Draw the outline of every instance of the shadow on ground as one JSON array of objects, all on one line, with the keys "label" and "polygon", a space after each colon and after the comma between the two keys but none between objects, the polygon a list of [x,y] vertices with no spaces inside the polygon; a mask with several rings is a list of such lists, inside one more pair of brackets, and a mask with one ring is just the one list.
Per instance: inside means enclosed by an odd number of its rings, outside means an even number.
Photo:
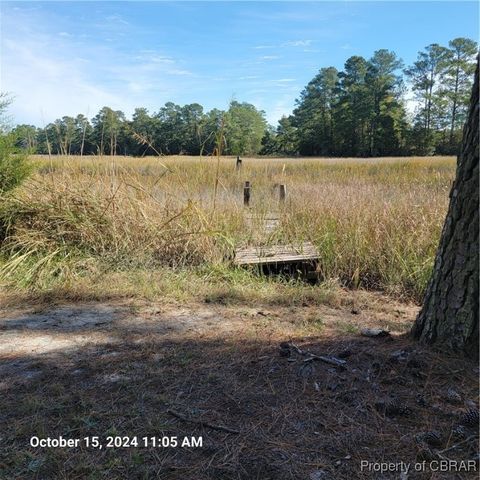
[{"label": "shadow on ground", "polygon": [[[303,479],[312,480],[372,478],[399,479],[401,471],[378,473],[360,469],[361,461],[413,463],[443,458],[476,461],[478,424],[478,368],[467,361],[426,350],[402,336],[366,338],[355,335],[282,338],[271,331],[217,328],[222,319],[207,307],[199,306],[196,321],[186,320],[181,328],[168,329],[168,315],[153,314],[151,321],[135,327],[130,309],[95,306],[82,322],[65,310],[28,315],[2,322],[2,335],[43,335],[47,344],[72,335],[88,334],[84,342],[59,344],[38,353],[4,351],[0,368],[1,479],[260,479],[264,480]],[[106,447],[108,436],[137,438],[141,446],[143,437],[202,437],[202,447]],[[83,440],[78,448],[35,448],[29,445],[31,436],[80,439],[98,436],[103,448],[87,448]],[[309,359],[292,348],[278,348],[281,341],[294,342],[300,349],[344,359],[345,365],[337,366]],[[428,470],[424,473],[410,473],[409,478],[477,478],[477,472],[436,473]],[[194,329],[198,322],[211,323],[208,329]]]}]

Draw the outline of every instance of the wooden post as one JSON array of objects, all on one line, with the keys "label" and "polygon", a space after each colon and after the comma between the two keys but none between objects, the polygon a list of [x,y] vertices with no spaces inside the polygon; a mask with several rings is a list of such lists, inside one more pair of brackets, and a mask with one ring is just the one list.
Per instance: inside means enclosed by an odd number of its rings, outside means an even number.
[{"label": "wooden post", "polygon": [[284,204],[286,199],[286,185],[282,184],[280,184],[279,187],[279,197],[280,203]]},{"label": "wooden post", "polygon": [[250,182],[248,181],[245,182],[244,191],[244,206],[249,206],[250,202],[250,188],[251,190]]},{"label": "wooden post", "polygon": [[242,165],[242,161],[239,156],[237,156],[236,163],[236,169],[237,171],[240,170]]}]

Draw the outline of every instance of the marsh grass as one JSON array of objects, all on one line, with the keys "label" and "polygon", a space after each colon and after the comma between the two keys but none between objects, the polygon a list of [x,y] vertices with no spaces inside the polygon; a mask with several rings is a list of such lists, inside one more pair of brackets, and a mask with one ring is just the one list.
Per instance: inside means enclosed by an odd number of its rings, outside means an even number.
[{"label": "marsh grass", "polygon": [[[177,272],[193,271],[207,282],[215,280],[219,268],[226,276],[235,271],[228,266],[238,245],[313,242],[320,252],[319,270],[324,281],[337,281],[346,286],[382,290],[417,300],[421,298],[430,273],[446,209],[451,182],[454,176],[455,160],[451,157],[369,159],[243,159],[242,169],[236,172],[234,158],[190,157],[37,157],[32,157],[38,172],[19,190],[2,200],[0,216],[3,234],[1,274],[4,282],[16,288],[45,289],[68,285],[114,272],[147,271],[169,268]],[[252,183],[252,197],[247,219],[242,194],[245,179]],[[267,232],[262,227],[263,219],[273,214],[280,219],[277,229]],[[288,195],[285,205],[280,205],[274,184],[287,184]],[[222,288],[229,283],[239,285],[247,278],[235,273],[221,281]]]}]

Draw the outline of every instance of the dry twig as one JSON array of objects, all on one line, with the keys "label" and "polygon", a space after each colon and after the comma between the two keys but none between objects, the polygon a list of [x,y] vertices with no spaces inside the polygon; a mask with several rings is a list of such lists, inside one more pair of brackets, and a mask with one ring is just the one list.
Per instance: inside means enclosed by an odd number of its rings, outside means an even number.
[{"label": "dry twig", "polygon": [[222,425],[218,425],[207,422],[200,420],[187,417],[175,411],[168,408],[167,412],[173,416],[183,421],[200,425],[209,428],[216,430],[234,434],[238,434],[241,432],[238,430],[232,429],[228,427]]}]

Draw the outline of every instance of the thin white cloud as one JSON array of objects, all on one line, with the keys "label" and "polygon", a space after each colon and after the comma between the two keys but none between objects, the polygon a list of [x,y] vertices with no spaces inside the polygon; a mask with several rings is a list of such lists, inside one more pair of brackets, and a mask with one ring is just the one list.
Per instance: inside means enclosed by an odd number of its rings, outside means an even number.
[{"label": "thin white cloud", "polygon": [[306,39],[308,40],[293,40],[274,45],[258,45],[251,48],[259,50],[264,49],[276,49],[290,47],[308,47],[312,44],[312,40]]},{"label": "thin white cloud", "polygon": [[311,45],[312,41],[313,40],[296,40],[294,41],[289,41],[282,44],[282,46],[287,47],[307,47]]},{"label": "thin white cloud", "polygon": [[74,115],[81,112],[85,113],[89,108],[91,113],[106,105],[110,105],[115,108],[124,108],[129,106],[123,97],[97,85],[86,78],[79,63],[74,60],[60,60],[49,56],[36,48],[34,44],[13,42],[6,40],[4,44],[2,61],[8,64],[8,69],[3,68],[2,87],[14,94],[14,102],[11,109],[14,116],[19,120],[34,122],[38,125],[66,115]]},{"label": "thin white cloud", "polygon": [[191,71],[183,69],[170,69],[165,72],[171,75],[188,76],[193,76],[193,74]]},{"label": "thin white cloud", "polygon": [[121,15],[117,14],[113,14],[105,17],[105,20],[110,23],[113,23],[125,25],[129,25],[129,22],[124,19]]},{"label": "thin white cloud", "polygon": [[158,105],[163,101],[171,100],[175,94],[185,88],[185,82],[194,75],[171,56],[153,50],[139,51],[137,55],[128,55],[120,50],[93,42],[78,44],[68,35],[40,33],[32,25],[26,26],[24,31],[19,31],[11,26],[3,32],[2,53],[2,90],[11,92],[14,97],[11,112],[16,123],[34,123],[39,126],[66,115],[74,115],[81,113],[93,115],[101,108],[106,105],[130,114],[137,105]]},{"label": "thin white cloud", "polygon": [[171,64],[176,63],[171,57],[159,54],[151,49],[146,51],[141,51],[139,55],[135,56],[135,59],[145,62],[150,62],[154,64]]}]

